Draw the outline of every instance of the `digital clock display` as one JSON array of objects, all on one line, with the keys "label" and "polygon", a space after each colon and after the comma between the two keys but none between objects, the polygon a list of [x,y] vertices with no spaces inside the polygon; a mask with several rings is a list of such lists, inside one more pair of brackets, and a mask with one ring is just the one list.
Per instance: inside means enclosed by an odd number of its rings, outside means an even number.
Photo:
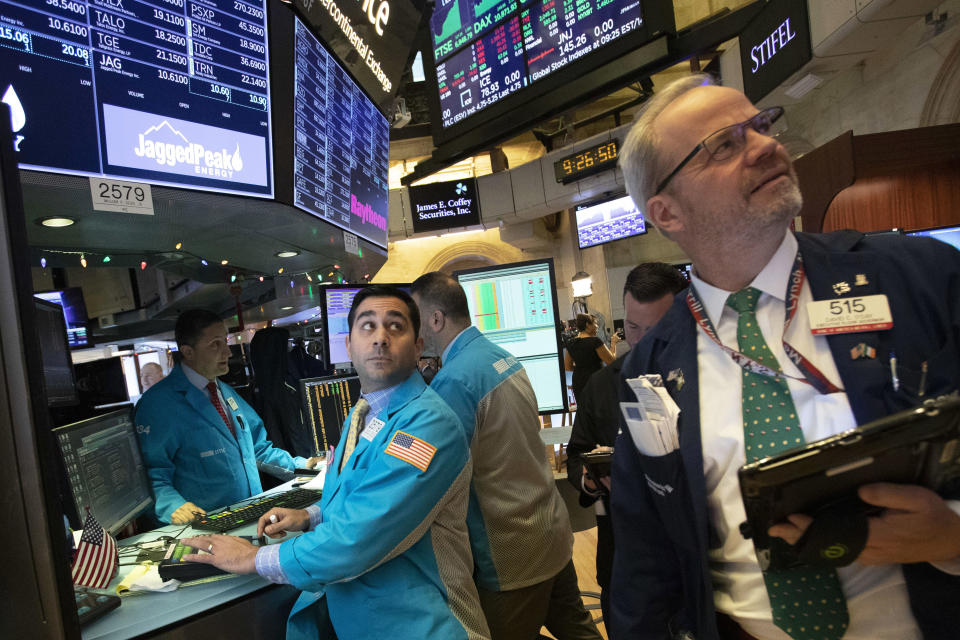
[{"label": "digital clock display", "polygon": [[619,154],[619,141],[614,139],[609,141],[596,145],[561,159],[554,163],[555,176],[558,183],[566,184],[612,167],[616,164]]}]

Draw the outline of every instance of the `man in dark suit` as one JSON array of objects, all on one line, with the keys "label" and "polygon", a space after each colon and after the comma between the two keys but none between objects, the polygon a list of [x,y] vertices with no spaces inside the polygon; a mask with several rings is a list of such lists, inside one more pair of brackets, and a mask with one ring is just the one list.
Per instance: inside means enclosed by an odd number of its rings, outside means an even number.
[{"label": "man in dark suit", "polygon": [[[596,572],[598,584],[601,588],[601,608],[605,619],[609,619],[609,585],[612,568],[614,543],[609,513],[609,476],[597,478],[587,472],[581,455],[599,447],[612,448],[620,425],[617,395],[619,375],[626,353],[592,376],[585,386],[577,407],[576,416],[567,450],[567,463],[568,479],[580,493],[580,506],[596,505],[597,539]],[[623,290],[625,340],[631,348],[655,325],[671,306],[675,295],[687,287],[687,282],[676,267],[659,261],[639,264],[628,273]]]},{"label": "man in dark suit", "polygon": [[[851,231],[820,235],[791,233],[787,226],[803,205],[792,162],[774,136],[782,108],[757,109],[737,90],[712,85],[704,75],[675,82],[650,101],[628,136],[621,162],[628,190],[650,221],[691,256],[695,271],[689,293],[679,295],[663,319],[630,353],[622,369],[621,402],[633,400],[627,379],[658,373],[679,409],[679,450],[643,451],[626,426],[617,441],[612,476],[612,516],[617,543],[612,581],[611,638],[750,638],[769,639],[844,638],[848,640],[956,637],[960,621],[960,523],[957,503],[918,486],[879,484],[861,486],[858,497],[882,511],[870,519],[866,547],[852,565],[838,569],[799,568],[793,576],[760,571],[751,542],[737,528],[745,518],[736,472],[743,464],[850,428],[960,388],[960,254],[945,244],[898,237],[867,237]],[[816,302],[868,298],[890,303],[880,330],[824,334],[814,333],[823,319]],[[797,514],[768,533],[795,543],[812,519]],[[719,632],[717,612],[729,629]]]}]

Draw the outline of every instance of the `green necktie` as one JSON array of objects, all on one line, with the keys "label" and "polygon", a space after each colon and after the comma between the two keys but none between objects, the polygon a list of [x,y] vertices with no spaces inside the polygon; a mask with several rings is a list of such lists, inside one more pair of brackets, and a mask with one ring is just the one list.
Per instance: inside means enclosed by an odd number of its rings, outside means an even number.
[{"label": "green necktie", "polygon": [[342,470],[347,461],[355,449],[358,439],[359,433],[364,424],[367,413],[369,412],[370,406],[366,399],[361,397],[355,406],[352,414],[342,456],[338,470]]},{"label": "green necktie", "polygon": [[[849,621],[845,599],[835,570],[803,567],[763,573],[772,609],[774,623],[795,640],[837,640],[845,634]],[[782,377],[770,377],[742,369],[742,403],[746,462],[752,462],[802,445],[805,441],[786,380]],[[761,292],[751,287],[730,295],[726,304],[738,312],[738,347],[741,353],[774,370],[780,371],[779,364],[763,338],[756,317],[756,308]],[[775,539],[773,544],[787,544],[779,539]]]}]

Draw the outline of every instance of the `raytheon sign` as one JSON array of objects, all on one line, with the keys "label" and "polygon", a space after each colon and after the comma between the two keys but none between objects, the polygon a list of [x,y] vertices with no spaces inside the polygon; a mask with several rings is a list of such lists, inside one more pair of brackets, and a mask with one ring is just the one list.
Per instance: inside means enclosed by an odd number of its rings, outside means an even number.
[{"label": "raytheon sign", "polygon": [[480,213],[475,179],[441,182],[409,187],[411,210],[411,216],[414,232],[442,231],[447,229],[478,225],[480,221]]},{"label": "raytheon sign", "polygon": [[806,0],[779,0],[769,3],[739,36],[744,92],[754,102],[760,100],[811,60],[812,56]]},{"label": "raytheon sign", "polygon": [[416,34],[421,12],[410,0],[296,0],[295,6],[316,34],[332,50],[340,63],[350,71],[384,114],[388,114]]}]

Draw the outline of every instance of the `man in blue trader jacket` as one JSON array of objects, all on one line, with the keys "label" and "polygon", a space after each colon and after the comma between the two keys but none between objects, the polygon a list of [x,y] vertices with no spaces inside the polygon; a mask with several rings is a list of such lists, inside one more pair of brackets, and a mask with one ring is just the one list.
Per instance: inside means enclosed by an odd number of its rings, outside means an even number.
[{"label": "man in blue trader jacket", "polygon": [[599,640],[600,636],[580,598],[576,573],[572,559],[572,534],[568,514],[556,487],[540,438],[536,396],[521,363],[471,325],[467,297],[458,281],[437,271],[420,276],[411,286],[411,293],[421,311],[421,332],[427,349],[441,356],[441,368],[430,384],[456,413],[470,444],[474,463],[468,520],[475,567],[473,574],[493,640],[526,640],[537,637],[544,624],[556,638]]},{"label": "man in blue trader jacket", "polygon": [[422,640],[427,638],[477,640],[490,638],[472,578],[473,568],[465,519],[471,470],[468,444],[454,414],[435,392],[427,388],[415,366],[422,348],[417,307],[407,293],[391,287],[372,286],[357,293],[348,316],[350,333],[345,343],[361,382],[362,397],[348,417],[340,443],[328,468],[321,505],[302,510],[273,509],[261,518],[258,532],[281,537],[284,531],[308,531],[304,535],[280,544],[257,548],[244,540],[227,536],[198,537],[185,542],[209,552],[187,558],[210,563],[232,572],[260,574],[276,582],[290,583],[304,591],[288,619],[287,639],[330,637],[331,627],[339,640]]},{"label": "man in blue trader jacket", "polygon": [[[761,571],[752,544],[738,530],[745,517],[736,470],[746,462],[834,434],[960,388],[960,253],[936,240],[870,236],[850,231],[819,235],[787,231],[802,202],[791,160],[774,136],[779,107],[759,111],[737,90],[712,85],[705,76],[693,76],[664,88],[650,101],[628,136],[621,161],[629,192],[649,220],[690,255],[695,269],[690,291],[680,294],[659,324],[631,351],[622,369],[621,402],[634,400],[626,379],[657,373],[680,410],[677,426],[680,448],[670,451],[633,436],[627,420],[616,442],[611,495],[616,550],[612,582],[611,639],[717,638],[886,640],[955,638],[960,624],[960,520],[956,503],[918,486],[880,483],[861,486],[858,497],[882,510],[870,519],[866,546],[851,565],[839,568],[799,567],[796,580]],[[853,332],[862,317],[828,335],[813,332],[825,323],[822,301],[856,301],[865,306],[881,299],[889,303],[889,313],[875,308],[874,328]],[[797,513],[768,533],[795,544],[812,519]]]},{"label": "man in blue trader jacket", "polygon": [[246,499],[262,491],[257,462],[265,463],[292,470],[298,467],[312,467],[317,460],[294,457],[269,443],[261,418],[230,386],[217,381],[217,376],[227,374],[229,354],[225,325],[215,313],[199,309],[183,312],[176,322],[175,336],[182,359],[169,375],[146,392],[138,403],[135,419],[143,456],[156,501],[155,512],[160,521],[178,524],[190,522],[208,510]]}]

